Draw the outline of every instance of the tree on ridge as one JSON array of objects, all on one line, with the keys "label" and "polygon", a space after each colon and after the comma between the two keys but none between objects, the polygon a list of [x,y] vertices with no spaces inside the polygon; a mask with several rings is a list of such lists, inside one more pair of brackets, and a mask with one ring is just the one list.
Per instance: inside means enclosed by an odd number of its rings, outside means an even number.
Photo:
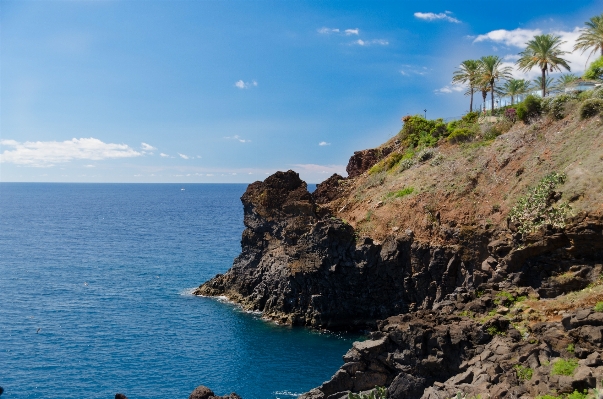
[{"label": "tree on ridge", "polygon": [[479,77],[479,73],[480,65],[477,60],[464,60],[461,64],[457,70],[453,73],[453,77],[452,82],[455,84],[468,84],[468,89],[465,95],[470,95],[470,112],[472,112],[473,104],[473,96],[475,92]]},{"label": "tree on ridge", "polygon": [[494,94],[496,81],[503,80],[507,80],[512,78],[511,73],[512,68],[508,66],[503,66],[503,61],[499,56],[482,56],[479,61],[480,62],[481,78],[482,82],[487,82],[491,91],[491,109],[494,110]]},{"label": "tree on ridge", "polygon": [[582,32],[578,38],[574,47],[574,51],[578,50],[582,50],[582,53],[591,48],[592,50],[588,59],[597,51],[600,51],[602,57],[603,55],[603,13],[599,16],[594,16],[587,22],[585,22],[586,27]]},{"label": "tree on ridge", "polygon": [[542,77],[538,77],[532,81],[535,83],[534,88],[540,88],[544,87],[545,88],[544,95],[550,94],[551,90],[556,88],[556,86],[554,86],[554,78],[550,77],[546,77],[546,78],[543,85]]},{"label": "tree on ridge", "polygon": [[523,79],[510,79],[503,84],[499,89],[498,93],[503,96],[511,96],[511,105],[513,105],[515,98],[529,91],[529,82]]},{"label": "tree on ridge", "polygon": [[552,72],[555,70],[561,71],[561,66],[570,71],[572,71],[566,60],[561,57],[568,53],[560,49],[560,45],[564,43],[558,35],[546,34],[538,35],[526,43],[527,47],[520,55],[521,56],[517,62],[519,69],[526,72],[532,69],[536,66],[542,71],[541,82],[542,98],[546,92],[546,76],[548,71]]}]

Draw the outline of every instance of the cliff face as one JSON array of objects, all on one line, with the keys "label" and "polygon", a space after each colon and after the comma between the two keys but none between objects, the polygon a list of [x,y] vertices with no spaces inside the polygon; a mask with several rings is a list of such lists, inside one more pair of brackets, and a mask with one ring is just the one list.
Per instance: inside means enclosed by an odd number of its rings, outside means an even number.
[{"label": "cliff face", "polygon": [[[344,399],[348,394],[385,386],[392,399],[445,399],[461,393],[511,399],[594,388],[603,378],[603,315],[592,310],[603,298],[603,126],[600,120],[583,121],[569,116],[566,120],[542,121],[529,126],[519,125],[493,141],[457,146],[448,143],[416,154],[394,138],[380,148],[355,152],[348,166],[348,179],[334,174],[310,194],[305,184],[294,171],[278,172],[261,182],[251,184],[243,196],[245,230],[241,242],[242,250],[229,271],[206,282],[195,291],[195,295],[224,296],[279,323],[330,329],[372,329],[370,340],[355,344],[332,379],[306,394],[301,399]],[[550,224],[521,233],[509,217],[512,207],[551,172],[562,172],[568,179],[541,195],[544,206],[553,213],[559,204],[573,209],[558,228]],[[555,375],[554,362],[569,362],[575,370],[568,375]],[[543,214],[533,214],[531,222],[542,220]]]},{"label": "cliff face", "polygon": [[[526,247],[520,247],[509,232],[485,230],[473,227],[449,228],[450,241],[442,245],[415,240],[412,231],[398,231],[379,243],[367,237],[358,238],[351,226],[331,216],[328,210],[321,208],[294,171],[276,173],[264,181],[251,184],[241,199],[244,205],[245,225],[242,241],[242,251],[227,274],[217,276],[198,288],[194,294],[212,296],[224,295],[248,309],[262,312],[266,317],[282,323],[332,329],[351,329],[373,326],[376,320],[411,311],[438,308],[453,293],[474,291],[484,284],[531,286],[543,297],[552,297],[572,289],[579,289],[589,284],[595,260],[603,258],[603,224],[600,219],[576,218],[571,226],[561,231],[547,231],[524,238]],[[572,273],[571,278],[561,281],[553,276],[568,272]],[[319,198],[325,195],[319,184],[316,194]]]}]

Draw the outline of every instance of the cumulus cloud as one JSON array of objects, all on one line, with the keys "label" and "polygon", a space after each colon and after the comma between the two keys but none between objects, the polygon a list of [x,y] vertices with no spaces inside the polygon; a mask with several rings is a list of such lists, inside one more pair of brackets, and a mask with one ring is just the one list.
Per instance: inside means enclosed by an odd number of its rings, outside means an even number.
[{"label": "cumulus cloud", "polygon": [[231,136],[223,137],[226,139],[240,141],[238,142],[244,143],[251,142],[251,140],[242,138],[238,135],[233,135],[235,136]]},{"label": "cumulus cloud", "polygon": [[376,45],[388,45],[389,43],[387,40],[381,39],[365,40],[359,39],[355,41],[351,44],[363,46]]},{"label": "cumulus cloud", "polygon": [[[513,30],[509,30],[501,29],[492,31],[485,34],[479,35],[473,40],[474,43],[485,42],[490,42],[499,43],[508,47],[515,48],[518,52],[523,50],[527,42],[537,35],[545,33],[539,29],[524,29],[518,28]],[[582,54],[578,51],[573,52],[573,48],[581,32],[581,28],[577,27],[570,31],[554,30],[547,33],[559,36],[563,42],[559,48],[568,53],[562,57],[567,60],[570,65],[572,72],[580,72],[584,71],[588,58],[588,53]],[[526,75],[516,71],[514,61],[520,58],[516,53],[504,55],[504,60],[509,61],[508,65],[513,67],[515,71],[513,76],[526,78]],[[527,73],[529,79],[540,76],[540,72],[535,69]]]},{"label": "cumulus cloud", "polygon": [[526,29],[518,28],[514,30],[507,30],[503,29],[495,30],[478,36],[472,41],[475,43],[486,41],[490,41],[503,44],[507,46],[512,46],[521,48],[525,47],[525,43],[533,38],[534,36],[542,34],[541,29]]},{"label": "cumulus cloud", "polygon": [[357,28],[353,29],[347,29],[344,31],[345,35],[359,35],[359,29]]},{"label": "cumulus cloud", "polygon": [[416,18],[428,21],[435,21],[440,20],[447,21],[453,23],[461,23],[461,21],[449,15],[451,14],[450,10],[443,13],[437,13],[427,12],[429,13],[417,12],[413,14]]},{"label": "cumulus cloud", "polygon": [[252,82],[245,82],[242,80],[240,80],[235,83],[235,87],[239,88],[240,89],[248,89],[252,87],[257,87],[258,85],[257,81],[255,80],[250,81]]},{"label": "cumulus cloud", "polygon": [[182,158],[186,160],[188,160],[190,157],[184,154],[180,153],[177,154]]},{"label": "cumulus cloud", "polygon": [[322,146],[328,146],[332,144],[324,141],[322,141],[317,145]]},{"label": "cumulus cloud", "polygon": [[98,160],[135,157],[143,154],[135,150],[125,144],[105,143],[98,139],[94,138],[83,138],[75,139],[60,142],[56,141],[18,142],[14,140],[0,140],[0,145],[13,148],[5,150],[0,155],[0,162],[12,163],[20,165],[39,167],[48,167],[52,166],[56,163],[62,163],[69,162],[73,160]]},{"label": "cumulus cloud", "polygon": [[142,142],[141,145],[142,150],[145,151],[153,151],[158,149],[146,143]]},{"label": "cumulus cloud", "polygon": [[164,153],[160,153],[160,156],[163,157],[169,157],[169,155]]}]

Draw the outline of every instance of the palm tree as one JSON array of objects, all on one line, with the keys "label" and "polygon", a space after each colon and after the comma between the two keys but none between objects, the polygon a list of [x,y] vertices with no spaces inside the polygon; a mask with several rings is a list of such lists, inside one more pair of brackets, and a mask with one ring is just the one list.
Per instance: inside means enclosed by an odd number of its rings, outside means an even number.
[{"label": "palm tree", "polygon": [[585,22],[586,27],[582,32],[578,38],[574,47],[574,50],[582,50],[583,53],[590,48],[593,48],[589,55],[589,59],[595,51],[600,51],[603,57],[603,14],[592,17],[589,22]]},{"label": "palm tree", "polygon": [[551,93],[549,92],[556,87],[553,86],[554,78],[550,77],[546,77],[543,85],[542,77],[537,77],[537,78],[533,80],[534,84],[534,88],[540,88],[544,87],[545,88],[543,97],[547,95],[545,94]]},{"label": "palm tree", "polygon": [[478,90],[481,92],[484,105],[484,111],[485,113],[486,104],[485,106],[487,96],[489,91],[490,91],[490,83],[482,80],[479,80]]},{"label": "palm tree", "polygon": [[468,89],[465,95],[470,95],[470,112],[472,112],[473,100],[473,94],[474,94],[479,76],[479,69],[480,65],[477,60],[464,60],[461,64],[457,70],[453,73],[453,77],[452,82],[455,84],[468,84]]},{"label": "palm tree", "polygon": [[555,70],[561,71],[560,65],[569,71],[572,71],[566,60],[560,57],[568,53],[560,49],[560,45],[564,43],[559,36],[555,36],[551,34],[537,35],[531,40],[526,43],[527,47],[524,51],[520,53],[520,58],[517,62],[519,69],[527,72],[537,65],[542,71],[541,83],[542,96],[545,97],[546,87],[546,77],[547,71],[553,72]]},{"label": "palm tree", "polygon": [[500,87],[499,94],[503,96],[511,96],[511,105],[513,105],[515,97],[527,92],[529,88],[529,83],[523,79],[512,79],[507,81]]},{"label": "palm tree", "polygon": [[487,82],[491,91],[491,99],[492,105],[491,109],[494,110],[494,102],[495,82],[502,79],[506,80],[511,78],[511,72],[512,68],[507,66],[503,67],[503,60],[497,56],[485,56],[480,58],[481,72],[481,78],[483,82]]},{"label": "palm tree", "polygon": [[577,76],[573,74],[561,74],[556,81],[555,88],[560,90],[564,90],[567,86],[569,84],[578,79],[578,76]]}]

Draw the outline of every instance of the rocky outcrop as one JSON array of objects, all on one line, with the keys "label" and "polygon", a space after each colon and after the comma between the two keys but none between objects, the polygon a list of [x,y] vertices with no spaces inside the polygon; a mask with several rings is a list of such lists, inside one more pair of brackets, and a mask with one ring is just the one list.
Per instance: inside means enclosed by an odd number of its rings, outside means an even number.
[{"label": "rocky outcrop", "polygon": [[385,148],[369,149],[355,152],[349,160],[346,170],[350,179],[358,176],[365,172],[382,159],[391,153],[394,149],[394,147],[383,147]]},{"label": "rocky outcrop", "polygon": [[333,175],[321,183],[317,185],[316,190],[311,194],[313,199],[316,204],[325,204],[332,201],[337,198],[342,194],[342,188],[341,183],[346,179],[341,176],[337,174],[333,174]]},{"label": "rocky outcrop", "polygon": [[216,396],[212,390],[205,386],[201,385],[196,388],[189,396],[189,399],[241,399],[240,396],[235,393],[231,393],[230,395],[220,396]]},{"label": "rocky outcrop", "polygon": [[601,272],[595,265],[603,259],[603,221],[583,215],[574,219],[569,227],[562,231],[548,230],[526,237],[503,231],[491,231],[475,227],[441,226],[449,240],[438,244],[415,240],[412,231],[398,231],[381,242],[358,236],[350,225],[329,215],[328,210],[320,208],[297,173],[290,171],[275,173],[264,181],[251,184],[243,196],[245,230],[241,241],[242,251],[229,271],[223,275],[218,275],[198,288],[194,294],[210,296],[224,295],[248,309],[262,312],[264,316],[282,323],[332,329],[354,329],[374,326],[376,320],[403,313],[424,309],[438,309],[448,305],[448,295],[473,292],[485,284],[495,284],[500,288],[519,286],[533,287],[543,297],[549,297],[585,286]]},{"label": "rocky outcrop", "polygon": [[[369,391],[376,386],[386,386],[389,399],[445,399],[453,397],[460,392],[472,397],[479,395],[495,398],[509,398],[532,397],[553,393],[564,394],[596,387],[603,378],[603,345],[600,338],[603,327],[603,314],[584,309],[564,316],[564,322],[537,323],[523,334],[514,328],[509,317],[498,315],[481,322],[474,312],[472,318],[454,315],[447,311],[423,311],[389,318],[379,323],[378,331],[372,332],[368,341],[356,342],[343,358],[345,363],[330,380],[300,397],[300,399],[344,399],[349,392]],[[495,298],[493,292],[471,301],[460,295],[455,303],[457,311],[475,309],[487,310]],[[564,375],[554,372],[554,364],[561,361],[572,364],[574,369]]]}]

